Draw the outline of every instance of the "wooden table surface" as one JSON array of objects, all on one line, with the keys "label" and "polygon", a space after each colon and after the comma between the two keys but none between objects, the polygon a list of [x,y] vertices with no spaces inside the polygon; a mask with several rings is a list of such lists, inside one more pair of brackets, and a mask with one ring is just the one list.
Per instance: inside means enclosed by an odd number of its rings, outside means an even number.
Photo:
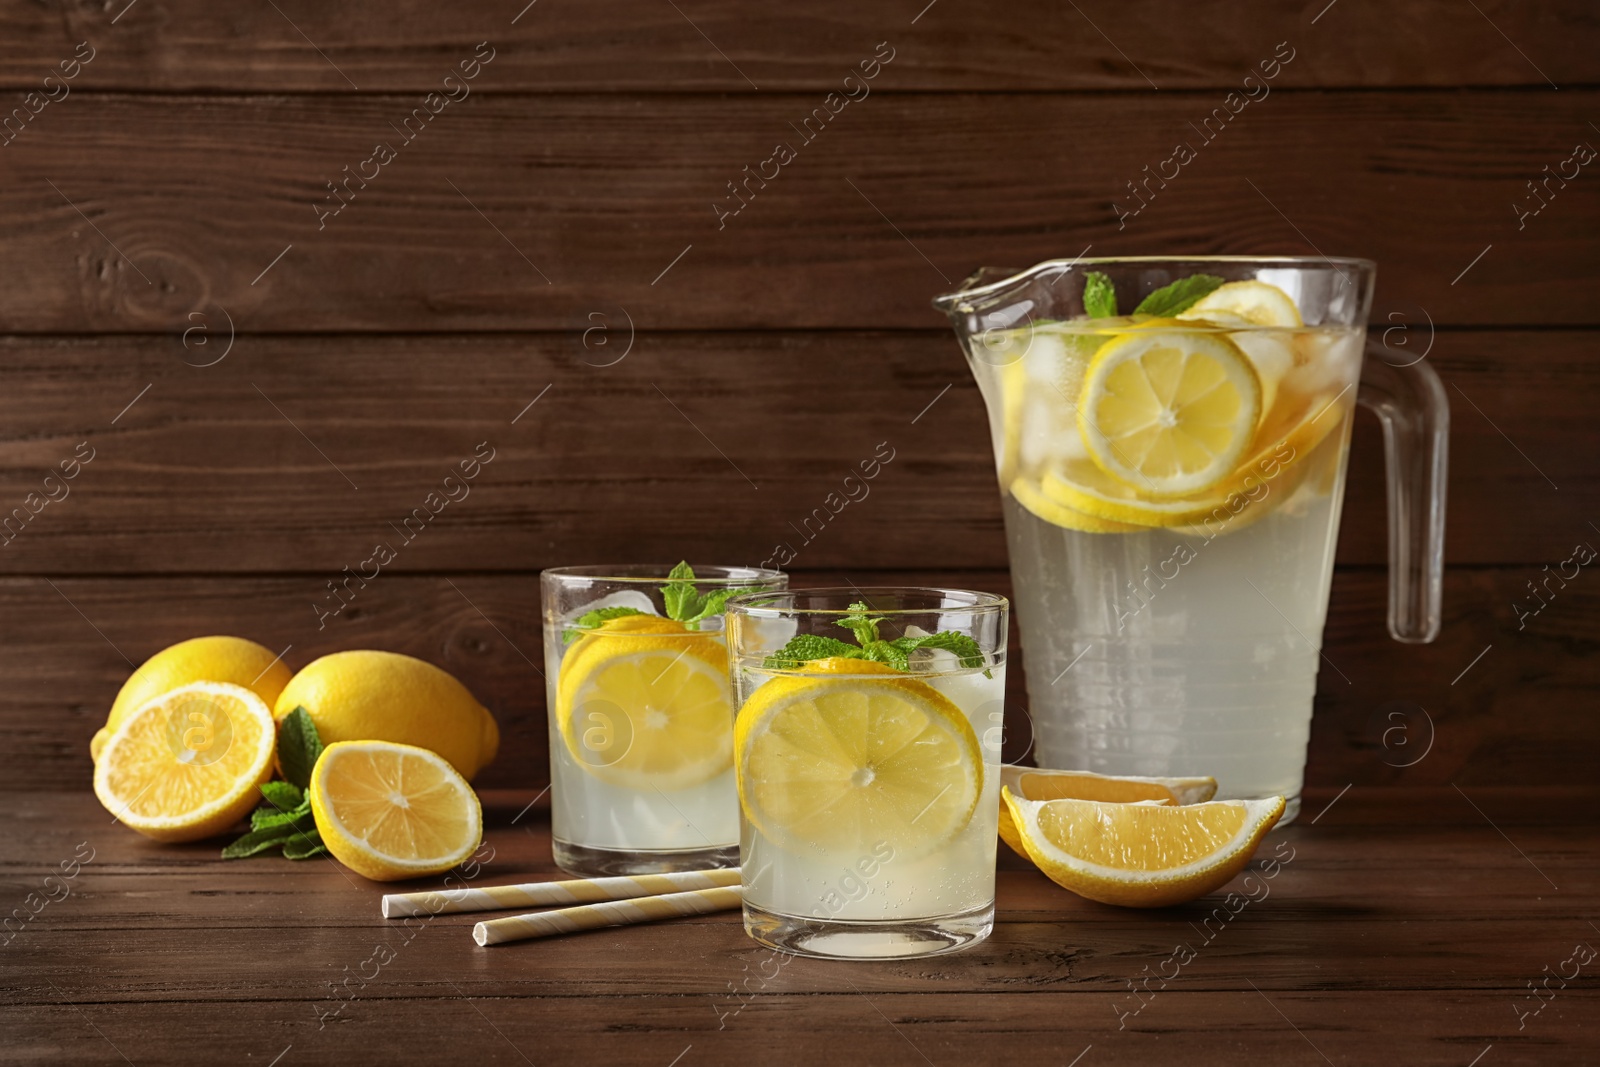
[{"label": "wooden table surface", "polygon": [[[1249,871],[1219,894],[1180,908],[1139,912],[1086,902],[1057,887],[1001,846],[996,931],[984,945],[921,961],[841,963],[776,956],[747,939],[734,913],[480,949],[469,937],[474,916],[444,915],[407,925],[378,917],[382,888],[327,861],[217,860],[214,846],[158,846],[122,830],[84,793],[44,793],[10,809],[0,859],[9,907],[30,891],[55,896],[0,949],[0,1062],[24,1064],[350,1064],[354,1063],[739,1065],[836,1063],[1227,1064],[1580,1064],[1600,1060],[1600,910],[1600,790],[1564,788],[1356,788],[1311,792],[1300,822],[1269,837]],[[486,793],[488,859],[471,884],[523,881],[550,873],[548,809],[531,792]]]}]

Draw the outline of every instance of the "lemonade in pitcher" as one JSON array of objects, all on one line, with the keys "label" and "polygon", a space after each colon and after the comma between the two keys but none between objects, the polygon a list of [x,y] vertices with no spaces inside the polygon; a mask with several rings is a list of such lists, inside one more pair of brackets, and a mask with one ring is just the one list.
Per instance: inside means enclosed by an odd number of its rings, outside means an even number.
[{"label": "lemonade in pitcher", "polygon": [[[940,300],[961,333],[989,413],[1026,659],[1037,758],[1042,765],[1122,775],[1213,775],[1223,797],[1285,796],[1297,812],[1332,572],[1353,408],[1363,379],[1363,344],[1372,268],[1361,262],[1219,260],[1189,266],[1164,260],[1048,265]],[[1442,532],[1442,488],[1444,414],[1432,412],[1437,421],[1399,444],[1438,462],[1396,520],[1401,542],[1420,542],[1431,552],[1400,577],[1415,618],[1390,621],[1397,638],[1426,640],[1437,627],[1437,571]],[[1438,384],[1424,365],[1410,379]]]}]

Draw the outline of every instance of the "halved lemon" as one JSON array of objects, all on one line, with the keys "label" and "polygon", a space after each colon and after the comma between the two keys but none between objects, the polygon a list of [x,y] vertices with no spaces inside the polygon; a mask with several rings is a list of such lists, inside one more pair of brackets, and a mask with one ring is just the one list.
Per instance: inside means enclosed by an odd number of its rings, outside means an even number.
[{"label": "halved lemon", "polygon": [[1150,803],[1114,803],[1069,799],[1035,801],[1017,798],[1007,787],[1000,793],[1029,857],[1051,880],[1081,896],[1104,903],[1135,907],[1162,907],[1189,901],[1227,884],[1244,867],[1285,809],[1285,798],[1218,801],[1179,806]]},{"label": "halved lemon", "polygon": [[328,745],[316,763],[310,785],[312,811],[322,839],[336,860],[373,881],[389,881],[445,872],[466,859],[478,848],[483,832],[479,800],[465,779],[441,756],[425,748],[380,741],[346,741]]},{"label": "halved lemon", "polygon": [[[1009,765],[1002,766],[1000,776],[1002,785],[1020,798],[1036,801],[1074,799],[1121,803],[1148,801],[1164,804],[1190,804],[1208,801],[1216,794],[1217,782],[1211,777],[1170,778],[1103,775],[1087,771],[1042,769]],[[1017,853],[1027,858],[1027,853],[1006,805],[1001,804],[999,812],[999,836]]]},{"label": "halved lemon", "polygon": [[1148,497],[1167,497],[1194,493],[1210,488],[1230,475],[1251,444],[1261,414],[1261,386],[1250,360],[1226,337],[1188,329],[1158,329],[1131,332],[1112,339],[1098,351],[1088,370],[1078,411],[1079,431],[1092,459],[1102,470]]},{"label": "halved lemon", "polygon": [[912,858],[930,853],[960,833],[971,822],[983,787],[983,759],[976,735],[961,709],[932,687],[885,664],[855,659],[824,659],[805,664],[805,675],[779,676],[759,686],[740,709],[735,728],[739,795],[744,815],[760,834],[787,850],[807,855],[843,851],[850,860],[877,841],[888,841],[897,857]]},{"label": "halved lemon", "polygon": [[95,767],[94,789],[102,804],[120,821],[142,834],[161,841],[192,841],[223,833],[246,816],[260,801],[259,785],[271,777],[276,735],[271,711],[260,697],[248,689],[227,683],[197,682],[168,691],[127,714],[101,748]]},{"label": "halved lemon", "polygon": [[717,638],[690,630],[679,622],[651,615],[617,617],[584,635],[566,653],[561,666],[556,709],[558,729],[573,759],[586,771],[607,782],[639,790],[676,790],[700,784],[731,768],[733,760],[733,710],[725,646]]}]

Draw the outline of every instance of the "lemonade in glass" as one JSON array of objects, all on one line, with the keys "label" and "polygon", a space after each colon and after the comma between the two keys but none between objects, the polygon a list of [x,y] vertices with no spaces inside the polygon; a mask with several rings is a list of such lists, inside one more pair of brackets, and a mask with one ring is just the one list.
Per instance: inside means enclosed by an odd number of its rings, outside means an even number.
[{"label": "lemonade in glass", "polygon": [[552,793],[553,853],[558,867],[581,876],[628,875],[733,866],[737,863],[739,832],[733,766],[733,698],[723,626],[723,604],[735,593],[783,589],[787,580],[777,571],[732,567],[679,566],[556,568],[541,574]]},{"label": "lemonade in glass", "polygon": [[927,955],[962,948],[988,936],[993,918],[999,756],[1003,718],[1007,602],[999,596],[960,590],[850,587],[743,596],[728,605],[729,644],[739,708],[734,730],[746,930],[761,943],[788,952],[834,958],[885,958]]}]

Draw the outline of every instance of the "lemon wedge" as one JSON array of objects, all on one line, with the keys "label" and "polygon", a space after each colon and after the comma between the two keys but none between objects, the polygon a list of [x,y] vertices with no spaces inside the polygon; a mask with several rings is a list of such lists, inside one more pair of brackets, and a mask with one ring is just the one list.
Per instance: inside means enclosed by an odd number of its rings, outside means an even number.
[{"label": "lemon wedge", "polygon": [[1177,806],[1146,802],[1118,803],[1071,799],[1036,801],[1016,797],[1008,787],[1000,792],[1028,856],[1051,880],[1081,896],[1104,903],[1134,907],[1163,907],[1192,900],[1226,884],[1247,865],[1260,843],[1284,812],[1285,798],[1219,801]]},{"label": "lemon wedge", "polygon": [[[1040,769],[1005,764],[1000,771],[1001,784],[1014,795],[1029,800],[1077,799],[1119,803],[1150,801],[1163,804],[1193,804],[1210,800],[1216,793],[1217,781],[1210,777],[1169,778],[1103,775],[1087,771]],[[1001,803],[999,814],[999,835],[1018,855],[1028,856],[1007,806]]]},{"label": "lemon wedge", "polygon": [[244,687],[225,683],[199,682],[174,689],[125,714],[114,732],[103,743],[95,766],[94,790],[103,805],[120,821],[142,834],[161,841],[193,841],[223,833],[247,815],[260,801],[259,785],[271,776],[276,736],[271,712],[259,695]]},{"label": "lemon wedge", "polygon": [[852,855],[878,841],[888,841],[897,857],[912,858],[930,854],[962,831],[973,818],[983,786],[983,761],[977,737],[962,710],[931,686],[881,663],[854,659],[822,659],[805,664],[806,675],[779,676],[756,688],[740,710],[735,728],[739,797],[745,817],[765,838],[792,852],[845,851]]},{"label": "lemon wedge", "polygon": [[649,614],[612,619],[581,637],[566,653],[560,668],[556,712],[559,733],[577,764],[590,774],[610,783],[640,790],[677,790],[702,783],[730,769],[733,762],[733,711],[725,646],[715,637],[690,630],[679,622]]},{"label": "lemon wedge", "polygon": [[480,802],[470,786],[448,761],[426,748],[380,741],[346,741],[328,745],[316,763],[310,785],[312,812],[324,844],[338,861],[370,880],[391,881],[447,871],[470,856],[481,843],[482,825]]},{"label": "lemon wedge", "polygon": [[1079,431],[1093,461],[1108,474],[1148,497],[1178,496],[1206,490],[1229,476],[1250,447],[1261,413],[1261,385],[1249,358],[1227,338],[1195,330],[1160,329],[1132,332],[1115,337],[1099,350],[1088,369],[1078,410]]}]

